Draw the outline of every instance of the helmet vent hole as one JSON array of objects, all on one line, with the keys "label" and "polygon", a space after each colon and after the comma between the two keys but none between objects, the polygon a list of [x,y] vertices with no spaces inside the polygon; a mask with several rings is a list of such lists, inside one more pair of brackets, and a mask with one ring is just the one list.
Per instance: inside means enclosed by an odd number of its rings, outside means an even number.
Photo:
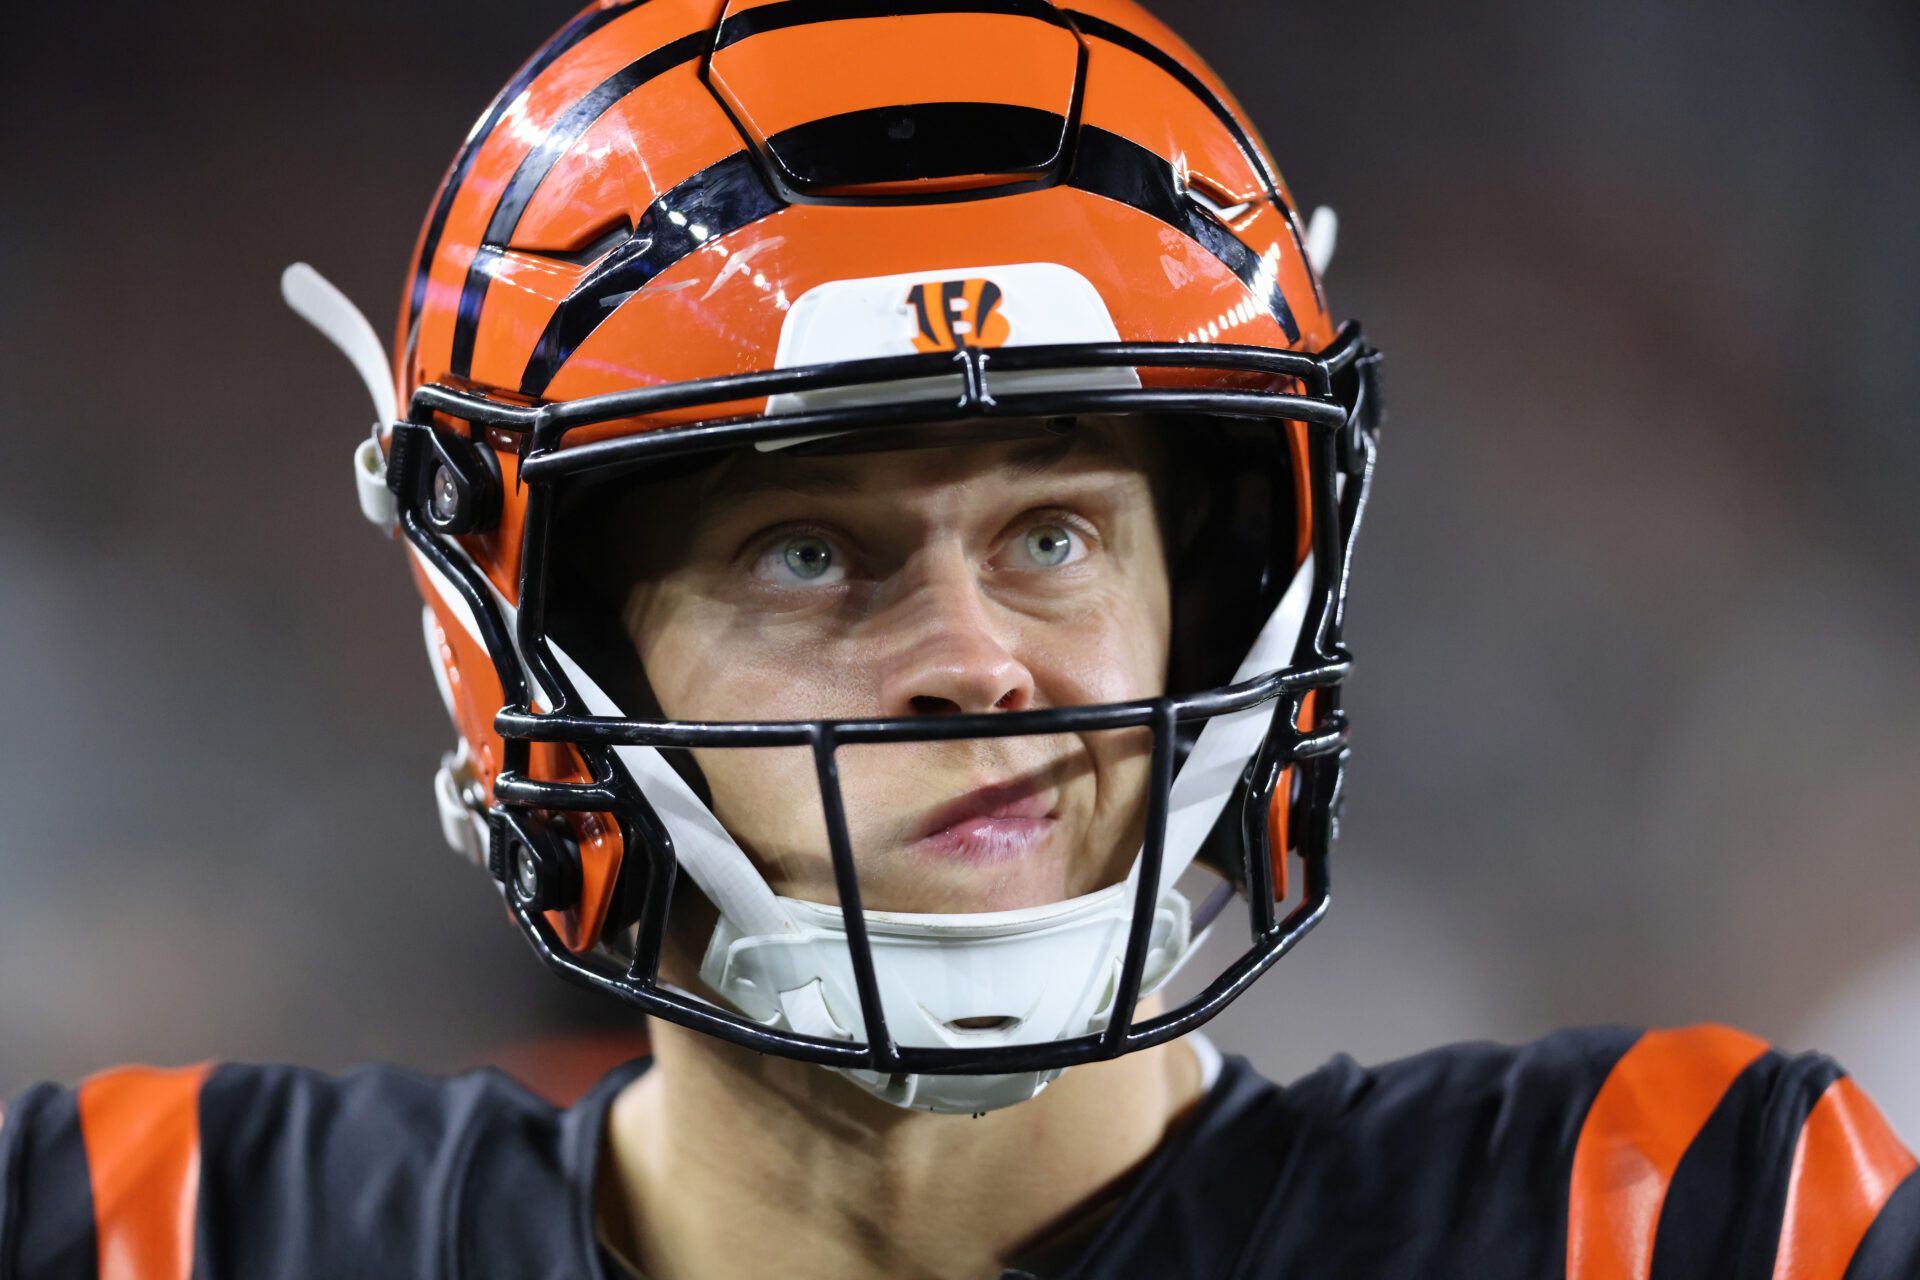
[{"label": "helmet vent hole", "polygon": [[512,246],[516,251],[579,267],[591,267],[633,239],[635,228],[631,220],[623,213],[617,220],[589,234],[578,243],[565,247],[550,247],[533,244],[516,243]]},{"label": "helmet vent hole", "polygon": [[1011,1029],[1019,1023],[1020,1019],[1012,1016],[979,1016],[951,1020],[946,1025],[949,1030],[961,1032],[1003,1032]]}]

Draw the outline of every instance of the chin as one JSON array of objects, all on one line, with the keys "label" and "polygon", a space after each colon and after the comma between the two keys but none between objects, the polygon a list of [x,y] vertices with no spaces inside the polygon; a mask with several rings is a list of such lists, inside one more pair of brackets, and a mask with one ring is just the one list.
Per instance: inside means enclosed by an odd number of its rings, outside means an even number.
[{"label": "chin", "polygon": [[949,863],[922,864],[900,877],[871,877],[871,888],[863,881],[863,900],[868,910],[907,914],[947,915],[1001,912],[1042,907],[1077,897],[1094,889],[1067,859],[1041,856],[1009,864],[982,866],[956,866]]}]

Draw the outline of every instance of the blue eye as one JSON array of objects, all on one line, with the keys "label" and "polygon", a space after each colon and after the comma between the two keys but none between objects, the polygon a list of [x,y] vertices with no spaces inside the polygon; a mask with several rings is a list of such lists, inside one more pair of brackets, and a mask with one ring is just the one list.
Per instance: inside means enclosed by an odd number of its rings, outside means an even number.
[{"label": "blue eye", "polygon": [[789,569],[798,577],[810,580],[819,578],[829,571],[832,563],[831,548],[822,540],[815,538],[797,538],[788,541],[783,549],[784,559]]},{"label": "blue eye", "polygon": [[1050,524],[1037,526],[1026,534],[1027,554],[1032,562],[1043,567],[1058,567],[1068,563],[1075,558],[1077,537],[1064,526]]},{"label": "blue eye", "polygon": [[816,535],[801,534],[785,538],[772,547],[765,561],[767,574],[775,580],[795,584],[816,585],[838,581],[844,576],[844,571],[838,564],[831,544]]}]

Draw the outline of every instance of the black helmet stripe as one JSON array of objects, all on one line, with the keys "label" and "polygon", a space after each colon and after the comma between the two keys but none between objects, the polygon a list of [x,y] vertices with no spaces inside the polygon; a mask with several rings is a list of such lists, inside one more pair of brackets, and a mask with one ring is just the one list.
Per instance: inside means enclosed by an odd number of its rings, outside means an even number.
[{"label": "black helmet stripe", "polygon": [[1284,213],[1289,211],[1280,193],[1278,179],[1269,167],[1264,156],[1236,115],[1200,77],[1164,50],[1138,34],[1116,24],[1079,11],[1070,11],[1069,15],[1081,31],[1123,48],[1151,62],[1176,80],[1204,105],[1231,134],[1263,185],[1265,193]]},{"label": "black helmet stripe", "polygon": [[[1297,250],[1305,256],[1296,213],[1287,202],[1278,176],[1235,112],[1194,72],[1163,49],[1131,30],[1082,11],[1072,10],[1067,14],[1083,33],[1119,46],[1149,61],[1172,77],[1198,99],[1230,133],[1262,184],[1266,197],[1284,217]],[[1320,284],[1316,273],[1310,273],[1318,297]]]},{"label": "black helmet stripe", "polygon": [[632,62],[594,88],[547,130],[536,147],[524,158],[499,199],[470,267],[456,318],[450,367],[458,376],[470,377],[480,318],[492,278],[493,265],[509,245],[521,219],[542,183],[571,148],[600,118],[631,93],[673,68],[698,59],[704,53],[710,33],[704,30],[688,34]]},{"label": "black helmet stripe", "polygon": [[627,298],[700,247],[788,207],[768,186],[761,169],[750,153],[741,151],[707,168],[657,198],[640,219],[626,244],[601,261],[573,290],[550,317],[523,374],[520,390],[527,395],[540,397],[570,357]]},{"label": "black helmet stripe", "polygon": [[1071,186],[1122,203],[1155,217],[1194,240],[1229,268],[1252,292],[1293,343],[1298,341],[1302,333],[1278,280],[1277,271],[1226,226],[1213,218],[1180,191],[1172,165],[1157,153],[1110,131],[1088,126],[1082,129]]},{"label": "black helmet stripe", "polygon": [[424,235],[409,298],[407,325],[408,364],[417,343],[417,329],[432,266],[452,208],[477,154],[506,113],[546,70],[581,42],[644,0],[620,0],[608,7],[592,9],[577,16],[527,62],[496,97],[465,138],[441,186]]}]

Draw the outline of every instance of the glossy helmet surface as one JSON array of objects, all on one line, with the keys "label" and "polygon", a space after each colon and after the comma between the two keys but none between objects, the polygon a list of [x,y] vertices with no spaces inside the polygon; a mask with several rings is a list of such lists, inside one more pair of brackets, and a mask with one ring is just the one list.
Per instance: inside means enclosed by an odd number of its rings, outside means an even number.
[{"label": "glossy helmet surface", "polygon": [[[422,230],[394,350],[403,418],[377,436],[426,610],[429,647],[461,744],[437,780],[450,838],[491,869],[538,954],[565,975],[652,1013],[756,1049],[841,1068],[893,1101],[913,1100],[912,1078],[1016,1080],[1005,1096],[931,1089],[916,1104],[963,1111],[1029,1095],[1063,1067],[1160,1042],[1200,1025],[1320,919],[1347,732],[1338,693],[1349,664],[1339,638],[1350,546],[1371,472],[1377,359],[1353,327],[1332,324],[1289,197],[1252,128],[1214,73],[1165,26],[1129,0],[1087,0],[1071,10],[1038,0],[608,0],[583,11],[518,71],[462,145]],[[552,580],[555,512],[567,482],[691,453],[939,424],[1079,412],[1177,414],[1257,433],[1287,479],[1286,526],[1262,530],[1230,603],[1234,629],[1184,627],[1175,638],[1217,676],[1204,692],[1125,704],[946,719],[734,725],[636,720],[554,640]],[[876,968],[833,778],[841,745],[1095,727],[1147,726],[1155,738],[1146,846],[1120,901],[1100,1012],[1041,1044],[905,1036]],[[787,992],[726,989],[729,1007],[658,980],[670,899],[688,876],[743,936],[797,927],[684,784],[686,747],[807,746],[818,764],[842,905],[829,1011],[797,1014]],[[1250,947],[1194,1000],[1136,1025],[1135,1000],[1175,964],[1236,889],[1249,903]],[[1228,889],[1170,926],[1161,893],[1197,856],[1219,869]],[[1289,901],[1288,859],[1306,872]]]}]

